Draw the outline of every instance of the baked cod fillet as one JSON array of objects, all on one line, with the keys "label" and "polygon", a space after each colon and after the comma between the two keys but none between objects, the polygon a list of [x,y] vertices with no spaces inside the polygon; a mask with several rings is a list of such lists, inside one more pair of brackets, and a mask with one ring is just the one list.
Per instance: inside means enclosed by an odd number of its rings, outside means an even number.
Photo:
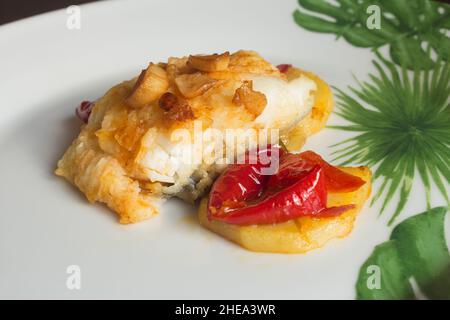
[{"label": "baked cod fillet", "polygon": [[[253,51],[239,51],[233,54],[228,53],[177,58],[170,58],[164,63],[150,64],[138,77],[115,86],[94,103],[88,122],[81,128],[81,132],[58,162],[56,174],[65,178],[77,187],[92,202],[102,202],[118,214],[120,223],[132,223],[147,219],[157,214],[161,204],[167,197],[176,196],[192,202],[205,194],[215,178],[225,168],[224,155],[231,148],[233,157],[243,153],[253,145],[258,143],[255,134],[272,129],[278,130],[280,138],[289,149],[299,149],[309,135],[319,130],[324,126],[333,106],[331,90],[327,84],[313,74],[293,67],[284,74]],[[206,138],[206,132],[212,128],[217,133],[232,129],[244,130],[237,136],[245,136],[247,142],[231,142],[223,136],[210,135]],[[201,151],[195,141],[197,132],[202,134]],[[195,161],[186,161],[186,154],[199,155]],[[185,133],[189,133],[190,139],[179,139]],[[217,150],[217,145],[222,152],[212,153],[212,149]]]}]

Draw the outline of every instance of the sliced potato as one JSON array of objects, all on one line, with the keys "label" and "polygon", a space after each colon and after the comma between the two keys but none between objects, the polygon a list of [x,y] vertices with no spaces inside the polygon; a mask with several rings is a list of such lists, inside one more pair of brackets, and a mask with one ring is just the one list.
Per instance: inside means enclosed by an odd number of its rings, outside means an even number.
[{"label": "sliced potato", "polygon": [[333,95],[330,86],[318,76],[313,73],[309,72],[293,67],[288,70],[286,74],[289,81],[303,75],[312,80],[316,83],[317,89],[314,95],[315,103],[314,101],[314,106],[311,112],[299,125],[305,127],[308,136],[321,130],[325,125],[333,109],[334,105]]},{"label": "sliced potato", "polygon": [[259,225],[243,226],[228,224],[221,222],[208,220],[207,215],[207,206],[208,198],[204,198],[200,204],[199,213],[199,220],[201,224],[208,229],[234,242],[251,251],[279,253],[303,253],[321,247],[331,239],[344,237],[349,234],[353,227],[354,220],[368,198],[371,190],[371,172],[369,168],[365,167],[340,167],[343,171],[361,178],[367,183],[354,192],[346,193],[330,193],[328,197],[328,207],[349,204],[356,204],[355,209],[350,210],[337,217],[322,218],[304,217],[282,223],[270,225]]},{"label": "sliced potato", "polygon": [[297,151],[303,146],[308,136],[309,136],[321,130],[325,125],[333,109],[334,105],[333,97],[331,89],[328,84],[319,77],[313,73],[304,71],[294,67],[288,69],[286,76],[289,82],[303,75],[314,81],[316,83],[317,89],[314,93],[314,105],[311,112],[296,126],[280,137],[282,142],[289,151]]}]

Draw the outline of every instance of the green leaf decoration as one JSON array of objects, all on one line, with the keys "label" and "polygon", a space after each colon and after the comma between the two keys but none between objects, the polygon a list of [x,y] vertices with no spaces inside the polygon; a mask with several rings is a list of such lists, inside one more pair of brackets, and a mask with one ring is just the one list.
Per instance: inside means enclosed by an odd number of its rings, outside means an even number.
[{"label": "green leaf decoration", "polygon": [[[394,241],[387,241],[377,246],[369,258],[365,262],[360,269],[358,280],[356,285],[357,299],[365,299],[375,300],[414,299],[414,293],[407,277],[396,247]],[[377,287],[376,277],[379,277],[379,283]],[[375,268],[379,268],[377,272]]]},{"label": "green leaf decoration", "polygon": [[445,239],[444,223],[447,210],[447,207],[438,207],[408,218],[395,227],[389,240],[377,246],[369,257],[361,267],[356,285],[357,299],[412,299],[416,298],[410,279],[414,279],[421,293],[430,299],[450,299],[450,255]]},{"label": "green leaf decoration", "polygon": [[431,208],[431,190],[433,183],[449,204],[448,193],[450,178],[450,63],[437,63],[432,70],[416,70],[408,72],[405,67],[398,67],[386,60],[377,52],[379,60],[373,62],[379,74],[369,74],[369,81],[359,84],[358,88],[350,87],[351,95],[337,89],[338,110],[337,114],[350,123],[348,125],[327,127],[347,131],[358,132],[359,134],[332,147],[339,148],[334,152],[335,160],[341,159],[343,164],[358,163],[374,168],[374,180],[381,180],[381,186],[372,199],[372,204],[384,195],[381,214],[397,193],[399,200],[389,222],[389,226],[402,211],[408,199],[416,172],[420,175],[425,191],[427,207]]},{"label": "green leaf decoration", "polygon": [[[336,34],[338,38],[342,37],[355,46],[377,49],[388,44],[391,57],[396,64],[405,66],[410,69],[417,68],[425,69],[432,68],[435,63],[427,53],[427,48],[432,48],[441,59],[448,60],[450,56],[450,38],[446,34],[450,28],[450,7],[446,4],[425,0],[342,0],[332,3],[326,0],[298,0],[300,7],[293,13],[294,21],[300,26],[310,31]],[[379,7],[379,29],[367,25],[369,20],[375,14],[371,11],[374,5]]]}]

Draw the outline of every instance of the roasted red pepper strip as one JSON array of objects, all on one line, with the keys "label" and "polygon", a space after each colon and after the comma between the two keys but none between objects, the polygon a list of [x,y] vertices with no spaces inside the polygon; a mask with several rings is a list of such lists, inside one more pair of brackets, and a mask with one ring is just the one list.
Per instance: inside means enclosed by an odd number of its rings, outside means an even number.
[{"label": "roasted red pepper strip", "polygon": [[356,176],[351,175],[331,165],[324,160],[321,156],[317,154],[312,151],[306,151],[299,154],[299,157],[308,164],[302,164],[303,166],[307,165],[312,166],[316,165],[320,165],[324,172],[326,179],[327,190],[333,192],[350,192],[354,191],[358,189],[366,182],[360,178]]},{"label": "roasted red pepper strip", "polygon": [[278,70],[282,73],[286,73],[292,66],[291,64],[279,64],[281,65],[277,65]]},{"label": "roasted red pepper strip", "polygon": [[89,118],[92,111],[92,109],[94,105],[94,103],[90,101],[82,101],[78,107],[77,107],[75,112],[79,119],[83,121],[84,123],[88,123]]},{"label": "roasted red pepper strip", "polygon": [[253,224],[267,224],[284,222],[298,217],[304,215],[314,215],[319,213],[326,208],[326,195],[325,180],[323,174],[323,170],[317,166],[296,183],[278,192],[264,196],[260,202],[237,209],[232,209],[214,217],[217,220],[232,224],[246,225]]},{"label": "roasted red pepper strip", "polygon": [[237,208],[245,206],[245,201],[252,198],[260,196],[267,179],[270,176],[264,176],[260,174],[259,165],[232,165],[227,169],[227,173],[219,177],[216,181],[215,186],[211,192],[209,204],[210,210],[215,213],[225,206],[228,208]]},{"label": "roasted red pepper strip", "polygon": [[209,204],[210,210],[214,213],[225,206],[228,208],[238,208],[246,205],[245,201],[250,199],[259,197],[263,191],[266,183],[270,176],[262,174],[262,168],[270,165],[268,164],[263,164],[262,158],[268,159],[271,155],[273,150],[276,148],[280,155],[283,151],[277,146],[267,146],[269,147],[259,150],[256,154],[255,164],[250,163],[249,153],[246,156],[245,163],[231,165],[227,168],[226,173],[218,177],[210,194],[210,199]]},{"label": "roasted red pepper strip", "polygon": [[[326,208],[328,182],[332,185],[333,190],[355,190],[362,185],[364,181],[329,165],[319,156],[309,151],[301,154],[292,154],[281,152],[280,157],[280,167],[276,174],[269,176],[261,175],[262,166],[259,162],[255,164],[231,165],[216,181],[212,189],[208,206],[208,218],[232,224],[238,224],[242,225],[279,223],[303,216],[316,216],[325,217],[338,215],[354,207],[354,205]],[[338,181],[341,177],[343,182]],[[270,148],[266,152],[270,153]]]}]

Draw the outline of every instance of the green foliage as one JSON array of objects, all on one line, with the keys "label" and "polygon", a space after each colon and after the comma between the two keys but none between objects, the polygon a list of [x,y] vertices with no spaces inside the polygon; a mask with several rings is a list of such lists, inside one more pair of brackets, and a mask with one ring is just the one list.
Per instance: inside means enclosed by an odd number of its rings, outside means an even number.
[{"label": "green foliage", "polygon": [[[371,255],[361,267],[356,285],[357,299],[410,299],[415,298],[409,279],[413,278],[424,295],[431,299],[450,299],[450,256],[445,239],[444,223],[447,207],[439,207],[406,219],[393,229],[390,240],[383,243],[375,248]],[[380,276],[379,288],[370,287],[371,277]],[[368,272],[370,266],[376,266],[379,270],[379,275]]]},{"label": "green foliage", "polygon": [[402,210],[409,196],[416,171],[420,174],[425,190],[428,208],[431,208],[431,185],[435,185],[449,204],[447,192],[450,175],[450,64],[437,63],[433,70],[415,70],[409,73],[406,69],[397,67],[377,54],[382,63],[374,61],[379,75],[369,74],[370,81],[359,84],[359,88],[349,87],[355,98],[336,88],[339,105],[337,114],[349,122],[349,125],[337,126],[328,126],[332,128],[361,133],[332,147],[340,147],[334,152],[336,159],[346,159],[342,164],[359,163],[375,168],[374,179],[382,180],[381,186],[373,198],[372,203],[384,195],[384,200],[381,211],[382,213],[395,194],[399,192],[399,203],[389,223],[390,225]]},{"label": "green foliage", "polygon": [[[332,33],[344,38],[354,46],[376,49],[385,45],[389,45],[390,54],[394,62],[400,65],[404,65],[408,68],[418,67],[424,69],[433,67],[434,61],[428,56],[426,48],[432,48],[440,58],[446,60],[450,58],[450,38],[445,34],[450,28],[450,6],[428,0],[341,0],[334,4],[326,0],[298,0],[300,7],[293,14],[295,22],[300,26],[311,31],[328,33]],[[380,29],[374,29],[370,30],[367,26],[367,21],[371,14],[367,12],[367,7],[377,5],[380,9]]]},{"label": "green foliage", "polygon": [[[414,299],[414,294],[407,277],[396,247],[394,241],[387,241],[377,246],[369,257],[364,263],[360,269],[358,279],[356,286],[357,299],[383,300]],[[370,286],[373,280],[371,278],[380,276],[379,288],[374,288]],[[378,267],[380,273],[376,275],[375,271],[370,269],[373,266]]]}]

